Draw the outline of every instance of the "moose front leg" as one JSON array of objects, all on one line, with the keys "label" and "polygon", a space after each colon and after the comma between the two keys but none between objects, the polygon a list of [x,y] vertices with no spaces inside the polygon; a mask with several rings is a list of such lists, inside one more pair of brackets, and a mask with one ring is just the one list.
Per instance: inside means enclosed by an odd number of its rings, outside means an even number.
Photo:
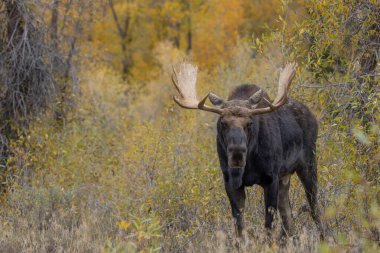
[{"label": "moose front leg", "polygon": [[277,210],[278,194],[278,189],[279,183],[278,178],[274,178],[271,182],[265,185],[264,184],[264,189],[265,209],[265,226],[268,230],[273,228],[273,221]]},{"label": "moose front leg", "polygon": [[238,237],[242,237],[242,231],[244,227],[243,220],[245,201],[245,191],[244,186],[241,186],[241,187],[237,189],[233,189],[230,185],[230,183],[225,178],[225,188],[231,205],[232,213],[233,216],[235,220],[235,224],[236,230]]}]

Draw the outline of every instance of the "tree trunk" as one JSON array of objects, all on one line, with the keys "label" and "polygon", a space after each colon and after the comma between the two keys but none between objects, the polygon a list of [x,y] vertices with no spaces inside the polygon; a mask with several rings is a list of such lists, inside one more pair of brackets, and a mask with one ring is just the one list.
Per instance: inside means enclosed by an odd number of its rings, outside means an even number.
[{"label": "tree trunk", "polygon": [[59,0],[53,0],[51,11],[50,33],[50,38],[52,42],[52,49],[55,50],[53,51],[58,50],[58,19],[59,13],[58,9],[59,5]]},{"label": "tree trunk", "polygon": [[173,39],[174,45],[175,47],[179,49],[180,47],[180,29],[181,25],[180,22],[177,22],[175,25],[175,34]]},{"label": "tree trunk", "polygon": [[190,15],[188,18],[188,24],[187,41],[187,53],[190,53],[192,49],[192,21]]},{"label": "tree trunk", "polygon": [[132,60],[131,55],[128,49],[127,45],[132,41],[132,37],[129,31],[130,27],[130,20],[131,18],[129,13],[127,13],[127,16],[124,22],[124,25],[122,26],[118,17],[112,0],[109,0],[109,4],[113,17],[116,26],[120,39],[121,46],[122,52],[122,68],[123,76],[125,77],[129,75],[130,73],[130,69],[132,65]]}]

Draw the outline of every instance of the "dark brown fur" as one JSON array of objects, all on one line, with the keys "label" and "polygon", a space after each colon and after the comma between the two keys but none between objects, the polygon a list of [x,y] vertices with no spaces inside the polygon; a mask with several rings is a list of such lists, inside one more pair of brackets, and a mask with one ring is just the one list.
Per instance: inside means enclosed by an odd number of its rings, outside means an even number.
[{"label": "dark brown fur", "polygon": [[[243,228],[243,215],[245,200],[245,187],[257,184],[264,188],[265,206],[265,226],[271,229],[273,220],[274,211],[279,209],[283,223],[283,232],[288,235],[291,231],[291,214],[289,196],[290,177],[295,171],[303,185],[310,205],[312,217],[323,235],[324,231],[320,218],[317,200],[317,188],[316,143],[318,128],[316,119],[305,105],[295,100],[289,99],[287,103],[277,110],[270,113],[253,116],[249,116],[247,100],[261,88],[255,85],[241,85],[234,89],[222,107],[226,109],[217,122],[217,147],[220,164],[224,177],[226,191],[230,201],[233,216],[236,221],[237,231],[240,236]],[[265,101],[261,100],[257,107],[263,107],[267,106]],[[269,100],[267,93],[263,96]]]},{"label": "dark brown fur", "polygon": [[[261,88],[256,85],[248,84],[243,84],[239,86],[234,88],[230,93],[228,97],[228,100],[232,100],[236,99],[243,100],[247,100],[255,93],[261,89]],[[265,91],[264,92],[264,97],[269,98],[269,97]]]}]

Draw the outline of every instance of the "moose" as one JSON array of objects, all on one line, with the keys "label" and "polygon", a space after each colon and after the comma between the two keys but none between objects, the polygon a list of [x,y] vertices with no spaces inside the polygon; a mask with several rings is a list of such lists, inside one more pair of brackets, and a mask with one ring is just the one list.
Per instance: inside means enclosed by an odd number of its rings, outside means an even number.
[{"label": "moose", "polygon": [[[223,175],[226,193],[229,199],[235,224],[237,234],[240,238],[244,227],[243,217],[245,202],[245,187],[256,185],[262,186],[264,190],[265,212],[265,226],[270,232],[275,215],[278,209],[282,222],[282,233],[286,236],[292,233],[291,209],[289,197],[290,179],[291,175],[296,173],[304,188],[309,205],[311,215],[323,239],[324,231],[317,199],[318,184],[317,177],[316,150],[316,143],[318,128],[317,120],[305,104],[293,99],[288,99],[289,88],[295,76],[297,64],[289,62],[280,73],[277,96],[272,102],[266,92],[255,85],[244,84],[233,89],[226,101],[210,92],[203,99],[199,100],[196,93],[197,67],[185,62],[179,65],[179,69],[173,68],[172,81],[180,96],[173,96],[174,101],[183,108],[190,109],[197,109],[218,114],[216,144],[220,165]],[[205,105],[207,98],[213,106]]]}]

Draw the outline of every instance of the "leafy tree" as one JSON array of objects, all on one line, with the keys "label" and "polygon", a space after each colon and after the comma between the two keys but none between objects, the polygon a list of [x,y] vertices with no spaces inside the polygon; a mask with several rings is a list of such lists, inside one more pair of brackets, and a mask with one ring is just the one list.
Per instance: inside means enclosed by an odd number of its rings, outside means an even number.
[{"label": "leafy tree", "polygon": [[[349,144],[353,139],[357,139],[350,170],[358,172],[363,180],[361,185],[367,193],[363,198],[363,207],[365,215],[370,222],[369,208],[370,204],[375,198],[372,190],[377,188],[380,182],[380,164],[378,158],[379,151],[377,139],[379,119],[379,61],[380,39],[380,7],[379,2],[370,0],[360,1],[355,0],[317,1],[312,0],[305,3],[308,15],[297,25],[293,26],[287,25],[288,30],[283,33],[285,38],[284,43],[288,50],[290,57],[297,57],[310,75],[305,78],[304,88],[319,90],[314,98],[319,100],[321,108],[324,112],[323,122],[331,133],[338,133],[339,139],[345,144],[344,148],[349,152]],[[369,226],[370,231],[373,239],[380,242],[380,231],[374,226]]]}]

